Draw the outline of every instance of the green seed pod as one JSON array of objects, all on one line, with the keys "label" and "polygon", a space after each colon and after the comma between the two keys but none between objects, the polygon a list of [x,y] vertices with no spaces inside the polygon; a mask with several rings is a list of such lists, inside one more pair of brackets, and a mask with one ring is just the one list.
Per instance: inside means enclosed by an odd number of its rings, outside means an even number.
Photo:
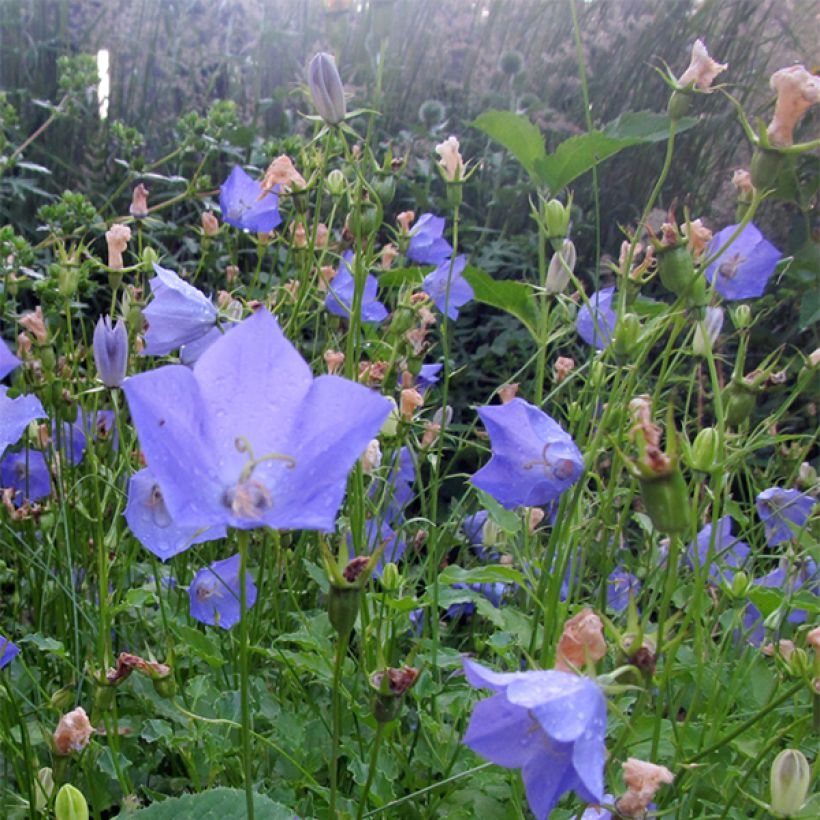
[{"label": "green seed pod", "polygon": [[737,426],[750,417],[756,405],[756,393],[751,389],[739,381],[733,380],[722,390],[722,397],[725,421],[732,426]]},{"label": "green seed pod", "polygon": [[353,628],[358,615],[360,600],[360,589],[356,587],[338,587],[331,584],[328,597],[328,617],[333,627],[340,636],[348,636]]},{"label": "green seed pod", "polygon": [[347,187],[347,181],[342,171],[338,169],[333,169],[328,175],[326,181],[326,187],[331,196],[338,197],[344,193]]},{"label": "green seed pod", "polygon": [[762,191],[776,187],[783,163],[784,157],[780,152],[759,148],[755,148],[752,158],[750,169],[753,187]]},{"label": "green seed pod", "polygon": [[372,181],[371,186],[383,205],[389,205],[394,199],[396,191],[396,179],[391,175],[381,175]]},{"label": "green seed pod", "polygon": [[357,238],[362,239],[367,236],[376,232],[381,227],[383,216],[382,206],[377,201],[371,200],[365,200],[351,210],[348,219],[348,224],[350,229]]},{"label": "green seed pod", "polygon": [[773,763],[770,774],[771,802],[771,810],[777,817],[788,818],[793,816],[799,812],[805,802],[811,782],[811,769],[805,756],[799,750],[787,749],[778,754]]},{"label": "green seed pod", "polygon": [[685,480],[677,465],[670,473],[656,477],[639,479],[642,501],[647,513],[656,529],[661,533],[669,535],[682,534],[688,531],[690,526],[689,495]]},{"label": "green seed pod", "polygon": [[70,784],[66,783],[60,789],[57,794],[55,801],[54,808],[56,820],[88,820],[89,816],[88,806],[85,798],[82,793],[77,788]]},{"label": "green seed pod", "polygon": [[698,433],[691,449],[690,463],[692,468],[701,472],[712,473],[719,468],[721,460],[719,446],[719,437],[718,432],[713,426],[702,430]]},{"label": "green seed pod", "polygon": [[388,592],[392,592],[396,591],[400,588],[402,581],[397,565],[393,561],[384,565],[381,578],[381,585],[384,590]]},{"label": "green seed pod", "polygon": [[159,678],[153,678],[152,682],[155,692],[163,698],[169,698],[174,697],[177,691],[177,685],[173,675],[169,675]]},{"label": "green seed pod", "polygon": [[658,273],[662,283],[668,290],[678,296],[685,296],[690,289],[695,276],[693,260],[690,252],[684,243],[661,249],[658,253]]},{"label": "green seed pod", "polygon": [[691,103],[692,96],[691,93],[676,90],[671,94],[668,106],[668,113],[672,120],[676,120],[680,119],[688,113]]},{"label": "green seed pod", "polygon": [[402,335],[412,328],[415,322],[416,314],[410,307],[400,306],[394,311],[389,328],[389,332],[398,336]]},{"label": "green seed pod", "polygon": [[625,313],[619,320],[616,325],[613,344],[616,355],[623,361],[630,361],[639,348],[639,340],[642,329],[639,317],[633,313]]},{"label": "green seed pod", "polygon": [[396,719],[400,712],[402,701],[402,697],[391,693],[384,693],[378,692],[374,695],[372,707],[374,716],[379,723],[386,724]]}]

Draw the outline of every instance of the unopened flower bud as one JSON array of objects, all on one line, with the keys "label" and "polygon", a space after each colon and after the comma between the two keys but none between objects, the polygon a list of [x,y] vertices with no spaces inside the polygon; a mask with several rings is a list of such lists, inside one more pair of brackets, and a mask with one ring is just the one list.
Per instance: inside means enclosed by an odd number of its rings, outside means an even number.
[{"label": "unopened flower bud", "polygon": [[402,579],[396,564],[392,562],[389,562],[384,565],[380,582],[383,589],[388,592],[395,592],[400,588]]},{"label": "unopened flower bud", "polygon": [[153,275],[154,265],[160,262],[159,256],[154,248],[147,246],[143,250],[141,256],[141,263],[145,269]]},{"label": "unopened flower bud", "polygon": [[95,363],[99,377],[105,386],[110,388],[119,387],[122,383],[125,377],[128,359],[128,336],[125,324],[121,318],[112,328],[111,317],[106,315],[98,320],[93,335],[93,350]]},{"label": "unopened flower bud", "polygon": [[617,320],[615,331],[613,344],[616,355],[623,360],[631,360],[637,352],[642,328],[639,317],[633,313],[626,313]]},{"label": "unopened flower bud", "polygon": [[726,423],[732,426],[737,426],[750,417],[755,408],[757,399],[755,391],[746,385],[740,380],[734,379],[724,387],[721,395]]},{"label": "unopened flower bud", "polygon": [[773,813],[782,818],[788,818],[797,814],[804,805],[811,782],[811,769],[805,756],[799,750],[787,749],[777,755],[772,765],[770,776],[771,800],[770,806]]},{"label": "unopened flower bud", "polygon": [[570,273],[574,271],[577,255],[574,243],[568,239],[564,239],[560,249],[554,253],[550,261],[547,274],[545,288],[548,294],[562,293],[570,282]]},{"label": "unopened flower bud", "polygon": [[784,155],[780,152],[762,148],[758,146],[754,149],[750,167],[751,180],[754,188],[763,191],[776,187],[782,170],[784,166]]},{"label": "unopened flower bud", "polygon": [[706,307],[703,319],[698,322],[695,329],[692,345],[694,354],[701,356],[706,356],[713,347],[721,331],[724,319],[724,312],[722,308],[718,307]]},{"label": "unopened flower bud", "polygon": [[751,587],[751,582],[747,574],[742,570],[736,572],[732,579],[731,588],[731,594],[734,599],[739,601],[746,598]]},{"label": "unopened flower bud", "polygon": [[342,171],[338,169],[333,169],[328,175],[326,181],[326,187],[331,196],[335,197],[339,197],[345,192],[347,185],[347,181]]},{"label": "unopened flower bud", "polygon": [[691,449],[690,465],[693,469],[708,473],[713,472],[719,468],[722,460],[719,445],[719,433],[713,426],[699,430]]},{"label": "unopened flower bud", "polygon": [[44,813],[55,787],[52,768],[48,767],[44,767],[38,770],[36,778],[35,798],[34,801],[36,810],[41,813]]},{"label": "unopened flower bud", "polygon": [[752,313],[749,305],[744,304],[734,308],[731,314],[733,323],[738,330],[746,329],[751,326],[752,320]]},{"label": "unopened flower bud", "polygon": [[89,816],[89,810],[85,797],[77,788],[67,782],[60,788],[55,799],[54,808],[55,816],[56,820],[88,820]]},{"label": "unopened flower bud", "polygon": [[545,229],[554,251],[560,251],[569,230],[571,211],[571,202],[565,204],[557,199],[552,199],[542,205],[542,216]]},{"label": "unopened flower bud", "polygon": [[316,110],[325,122],[331,125],[336,125],[344,119],[346,114],[346,102],[342,82],[333,56],[324,52],[320,52],[313,57],[308,65],[307,74],[308,85]]}]

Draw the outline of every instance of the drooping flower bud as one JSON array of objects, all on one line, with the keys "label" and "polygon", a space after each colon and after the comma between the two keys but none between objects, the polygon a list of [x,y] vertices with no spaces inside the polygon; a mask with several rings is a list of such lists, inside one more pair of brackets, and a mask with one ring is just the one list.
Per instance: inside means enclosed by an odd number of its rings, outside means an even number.
[{"label": "drooping flower bud", "polygon": [[53,736],[54,746],[59,755],[67,755],[73,752],[81,752],[86,748],[94,731],[82,706],[77,708],[61,717]]},{"label": "drooping flower bud", "polygon": [[124,323],[121,318],[112,329],[111,317],[106,315],[98,320],[93,335],[93,350],[95,363],[100,379],[106,387],[113,388],[121,385],[125,377],[128,358],[128,334]]},{"label": "drooping flower bud", "polygon": [[309,89],[318,114],[330,125],[336,125],[346,117],[346,103],[343,85],[333,56],[323,51],[315,55],[309,63],[307,72]]},{"label": "drooping flower bud", "polygon": [[570,273],[574,271],[577,258],[577,253],[573,242],[568,239],[564,239],[560,250],[553,254],[549,264],[546,280],[546,293],[551,294],[562,293],[570,282]]},{"label": "drooping flower bud", "polygon": [[89,810],[85,797],[77,788],[67,782],[60,788],[55,799],[54,810],[56,820],[88,820],[89,816]]},{"label": "drooping flower bud", "polygon": [[772,765],[770,776],[771,800],[771,811],[779,817],[788,818],[797,814],[804,805],[811,782],[811,769],[805,756],[799,750],[787,749],[777,755]]}]

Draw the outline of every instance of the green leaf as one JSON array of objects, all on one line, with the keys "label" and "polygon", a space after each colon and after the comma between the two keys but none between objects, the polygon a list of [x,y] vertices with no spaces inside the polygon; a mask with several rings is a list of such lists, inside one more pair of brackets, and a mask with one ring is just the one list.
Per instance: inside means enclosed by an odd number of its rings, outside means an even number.
[{"label": "green leaf", "polygon": [[[244,790],[225,788],[215,788],[198,794],[189,794],[182,797],[169,799],[156,803],[135,813],[123,812],[118,816],[123,820],[139,815],[139,820],[224,820],[229,817],[238,820],[247,816]],[[264,795],[256,793],[254,797],[254,814],[257,820],[293,820],[294,812],[281,804],[274,802]]]},{"label": "green leaf", "polygon": [[439,575],[439,583],[443,585],[485,583],[501,583],[516,584],[520,586],[525,586],[525,578],[519,571],[507,566],[499,565],[486,565],[467,570],[456,565],[449,565]]},{"label": "green leaf", "polygon": [[400,286],[406,283],[413,285],[420,285],[424,277],[424,271],[419,267],[409,267],[393,269],[381,274],[378,278],[379,287],[393,287]]},{"label": "green leaf", "polygon": [[213,643],[209,637],[195,629],[187,626],[180,625],[175,627],[177,633],[183,645],[178,648],[178,652],[185,647],[189,649],[192,654],[201,658],[213,668],[220,668],[225,662],[218,647]]},{"label": "green leaf", "polygon": [[506,111],[491,110],[481,114],[472,124],[511,152],[535,181],[540,182],[541,178],[537,164],[545,158],[544,140],[540,129],[525,116]]},{"label": "green leaf", "polygon": [[491,519],[507,534],[514,535],[520,531],[522,526],[522,517],[512,510],[508,510],[503,507],[491,496],[487,493],[481,490],[475,490],[478,496],[481,504],[487,511]]},{"label": "green leaf", "polygon": [[476,300],[480,302],[503,310],[519,319],[529,331],[535,340],[538,341],[537,322],[532,290],[529,285],[519,282],[494,280],[489,274],[472,266],[467,266],[463,272],[463,276],[473,289]]},{"label": "green leaf", "polygon": [[44,636],[38,632],[21,638],[16,642],[19,644],[32,644],[37,647],[40,651],[56,655],[60,657],[65,657],[66,653],[62,642],[50,637]]},{"label": "green leaf", "polygon": [[[608,136],[618,139],[630,140],[641,143],[649,143],[662,141],[668,138],[671,121],[669,115],[648,111],[625,112],[604,127],[603,132]],[[683,117],[676,123],[676,135],[693,127],[699,120],[694,117]]]}]

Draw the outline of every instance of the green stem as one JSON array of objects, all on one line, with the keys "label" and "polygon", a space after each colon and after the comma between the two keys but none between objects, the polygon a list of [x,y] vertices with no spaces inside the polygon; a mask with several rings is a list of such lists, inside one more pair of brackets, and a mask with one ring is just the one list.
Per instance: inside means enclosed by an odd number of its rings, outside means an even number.
[{"label": "green stem", "polygon": [[253,730],[249,699],[248,660],[249,639],[247,609],[247,564],[249,541],[249,532],[241,529],[238,533],[238,542],[240,558],[239,585],[240,616],[239,631],[239,661],[241,732],[242,753],[247,814],[248,820],[254,820],[253,766],[251,744]]},{"label": "green stem", "polygon": [[369,792],[375,774],[378,757],[383,736],[384,724],[379,722],[376,729],[376,734],[373,743],[370,756],[367,775],[356,816],[357,820],[362,820],[366,809]]},{"label": "green stem", "polygon": [[347,650],[350,635],[339,635],[334,666],[333,685],[331,694],[332,704],[332,742],[330,776],[330,795],[329,814],[330,820],[336,820],[336,806],[338,787],[338,764],[341,729],[341,699],[340,695],[343,665]]}]

